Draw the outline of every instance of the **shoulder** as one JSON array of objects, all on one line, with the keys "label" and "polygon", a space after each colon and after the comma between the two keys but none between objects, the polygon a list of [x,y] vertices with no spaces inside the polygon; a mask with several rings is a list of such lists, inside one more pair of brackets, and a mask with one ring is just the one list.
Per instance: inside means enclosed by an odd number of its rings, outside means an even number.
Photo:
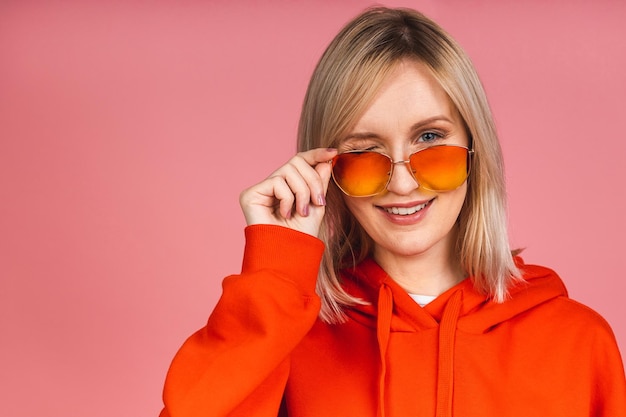
[{"label": "shoulder", "polygon": [[582,336],[602,339],[613,342],[616,340],[610,325],[603,316],[589,306],[565,296],[561,296],[549,301],[545,305],[548,314],[552,316],[554,325],[565,329],[570,332],[578,333]]},{"label": "shoulder", "polygon": [[517,294],[513,294],[513,299],[529,297],[529,293],[534,293],[536,305],[527,310],[527,317],[532,321],[540,322],[547,333],[559,337],[571,337],[576,338],[580,341],[586,341],[591,344],[616,344],[615,337],[610,325],[604,317],[591,307],[570,297],[564,283],[555,271],[547,267],[536,265],[522,264],[520,268],[524,275],[525,283]]},{"label": "shoulder", "polygon": [[544,266],[525,263],[522,258],[516,256],[515,261],[522,274],[523,282],[515,287],[511,292],[511,299],[504,303],[510,309],[515,310],[523,316],[525,321],[533,322],[555,335],[570,334],[584,339],[597,338],[613,342],[615,339],[610,325],[598,312],[586,305],[569,297],[565,284],[554,270]]},{"label": "shoulder", "polygon": [[619,347],[614,333],[610,325],[604,317],[588,306],[567,297],[562,296],[552,299],[541,306],[537,306],[536,312],[530,312],[531,316],[536,314],[535,327],[543,341],[539,343],[542,351],[548,356],[566,358],[568,362],[588,367],[597,375],[601,374],[605,377],[610,374],[619,379],[620,374],[623,382],[623,364]]},{"label": "shoulder", "polygon": [[552,315],[554,319],[558,319],[558,324],[576,327],[582,327],[589,331],[594,330],[603,333],[612,333],[610,325],[599,313],[590,307],[580,302],[565,296],[560,296],[548,301],[545,306],[548,314]]}]

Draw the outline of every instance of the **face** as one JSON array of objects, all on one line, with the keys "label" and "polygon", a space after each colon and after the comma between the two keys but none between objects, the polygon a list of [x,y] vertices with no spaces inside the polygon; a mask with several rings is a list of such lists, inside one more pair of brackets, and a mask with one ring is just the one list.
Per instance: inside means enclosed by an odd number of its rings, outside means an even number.
[{"label": "face", "polygon": [[[444,144],[468,146],[468,138],[460,115],[443,89],[425,67],[415,61],[401,61],[390,74],[370,105],[348,134],[340,141],[339,152],[354,150],[369,150],[384,153],[396,161],[406,161],[411,153],[432,145]],[[446,262],[451,258],[457,231],[455,227],[467,190],[467,182],[452,191],[438,192],[421,187],[411,172],[409,164],[395,163],[393,173],[385,191],[372,197],[344,197],[347,207],[374,242],[374,257],[381,266],[403,259],[434,258]]]}]

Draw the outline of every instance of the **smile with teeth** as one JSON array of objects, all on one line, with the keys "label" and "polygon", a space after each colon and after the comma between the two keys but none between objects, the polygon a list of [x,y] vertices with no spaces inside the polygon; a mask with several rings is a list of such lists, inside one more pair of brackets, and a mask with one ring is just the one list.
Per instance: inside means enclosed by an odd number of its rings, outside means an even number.
[{"label": "smile with teeth", "polygon": [[427,206],[429,202],[427,202],[422,204],[411,207],[385,207],[384,210],[391,214],[398,215],[410,215],[415,213],[421,210]]}]

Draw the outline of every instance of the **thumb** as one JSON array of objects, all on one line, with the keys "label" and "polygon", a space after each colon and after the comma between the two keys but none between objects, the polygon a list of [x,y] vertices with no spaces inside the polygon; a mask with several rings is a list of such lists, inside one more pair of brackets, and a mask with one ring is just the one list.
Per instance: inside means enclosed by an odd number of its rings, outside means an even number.
[{"label": "thumb", "polygon": [[328,160],[330,161],[323,162],[316,165],[315,168],[322,181],[324,189],[323,188],[324,195],[326,195],[331,178],[332,174],[332,160]]}]

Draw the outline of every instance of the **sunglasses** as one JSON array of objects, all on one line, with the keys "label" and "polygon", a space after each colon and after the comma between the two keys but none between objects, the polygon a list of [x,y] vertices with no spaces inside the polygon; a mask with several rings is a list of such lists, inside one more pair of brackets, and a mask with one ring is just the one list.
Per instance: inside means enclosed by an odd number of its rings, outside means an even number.
[{"label": "sunglasses", "polygon": [[413,175],[419,186],[425,189],[438,192],[454,190],[463,184],[469,175],[470,165],[470,158],[474,151],[462,146],[454,145],[435,145],[412,153],[407,160],[395,161],[388,155],[373,151],[348,151],[337,155],[331,160],[332,166],[332,176],[335,183],[346,195],[354,197],[367,197],[376,195],[385,191],[390,181],[395,165],[400,164],[408,164]]}]

